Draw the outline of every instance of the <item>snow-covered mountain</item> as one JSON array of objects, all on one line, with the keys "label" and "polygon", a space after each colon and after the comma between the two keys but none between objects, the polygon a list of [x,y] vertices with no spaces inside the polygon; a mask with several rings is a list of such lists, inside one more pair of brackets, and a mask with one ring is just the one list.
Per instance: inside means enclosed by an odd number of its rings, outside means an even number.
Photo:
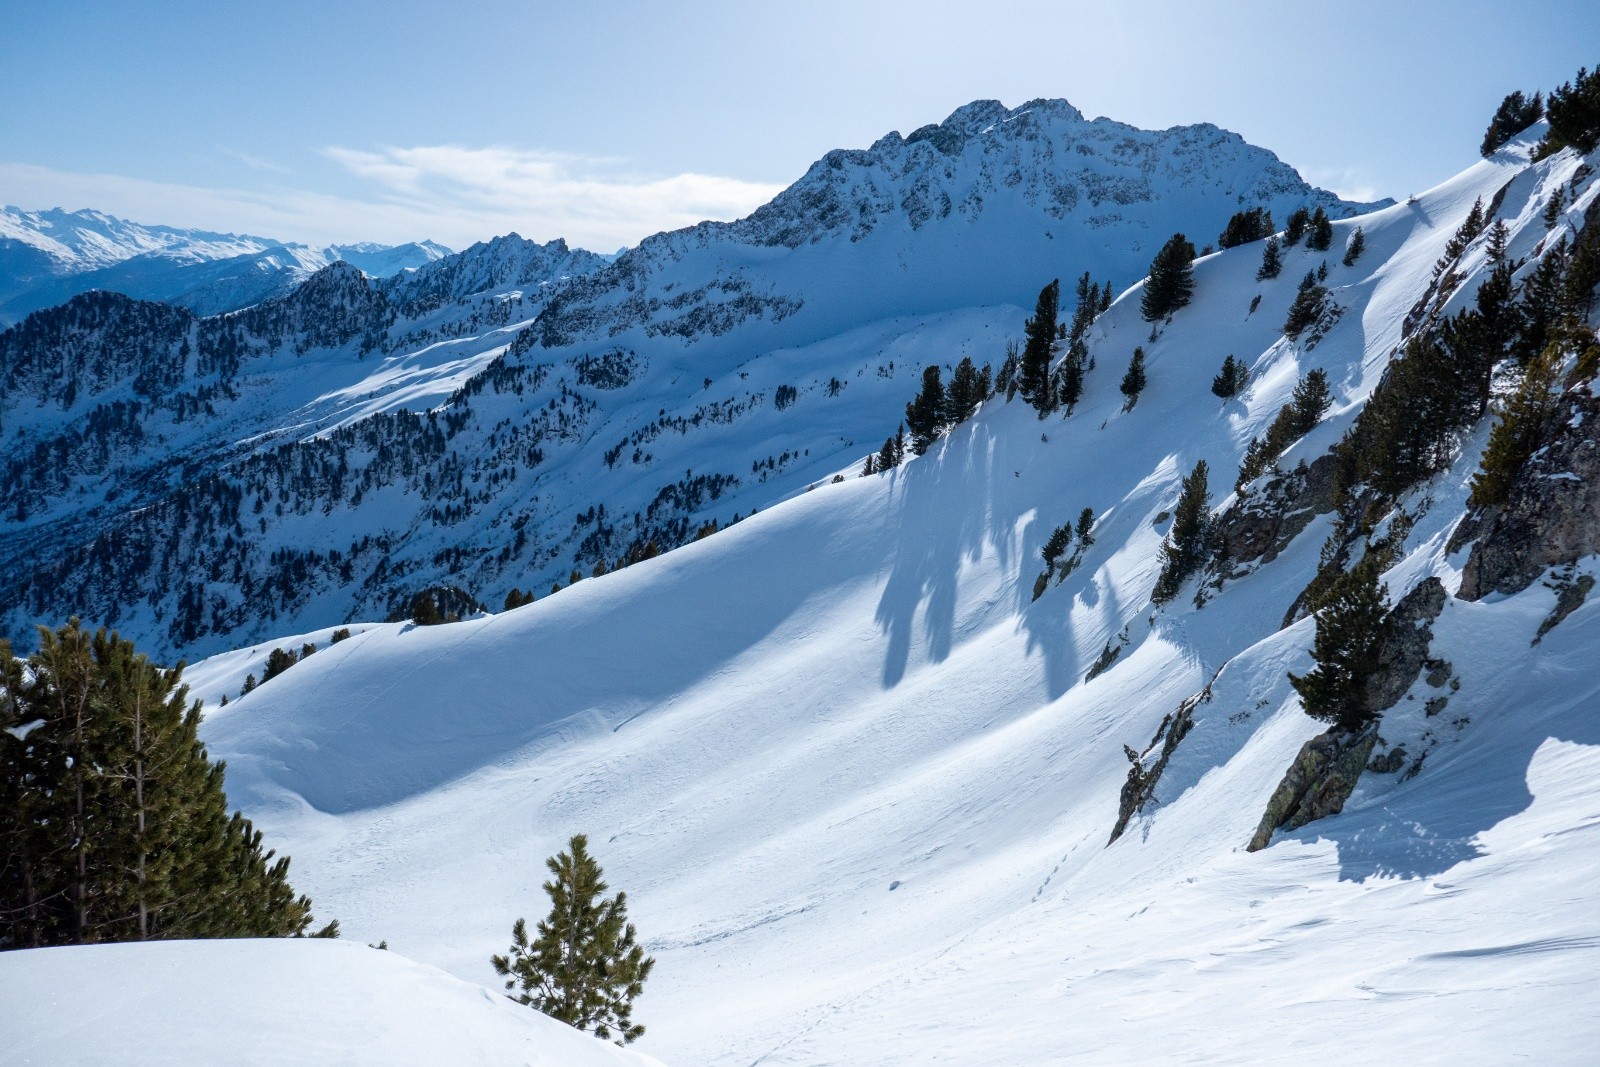
[{"label": "snow-covered mountain", "polygon": [[[1330,449],[1406,380],[1400,353],[1429,353],[1453,317],[1506,275],[1531,315],[1554,265],[1572,251],[1560,299],[1590,309],[1600,272],[1600,178],[1572,149],[1530,162],[1538,127],[1424,195],[1335,225],[1329,251],[1289,246],[1280,276],[1259,280],[1260,241],[1198,260],[1193,302],[1151,328],[1134,287],[1090,327],[1087,389],[1069,418],[996,397],[905,466],[859,477],[864,445],[814,445],[797,478],[817,485],[714,535],[519,608],[444,626],[367,622],[334,646],[326,629],[228,652],[191,669],[212,753],[227,760],[229,794],[295,862],[295,881],[350,932],[481,982],[514,917],[538,910],[542,858],[585,831],[658,964],[638,1011],[646,1052],[677,1064],[1277,1062],[1330,1054],[1356,1062],[1584,1062],[1600,1035],[1600,1016],[1583,1008],[1600,976],[1600,827],[1593,785],[1600,773],[1600,606],[1585,596],[1600,571],[1597,355],[1580,337],[1558,365],[1524,460],[1496,505],[1467,505],[1493,414],[1443,438],[1430,473],[1383,494],[1365,481],[1329,488]],[[795,412],[829,408],[820,375],[841,377],[840,412],[893,360],[904,370],[872,397],[880,436],[924,361],[990,352],[1022,314],[1015,306],[924,313],[806,342],[806,322],[839,326],[848,312],[819,299],[832,274],[798,289],[783,264],[910,247],[922,229],[895,202],[862,234],[851,214],[843,241],[719,245],[705,229],[660,239],[577,281],[419,433],[442,435],[461,410],[504,442],[536,407],[585,427],[593,398],[620,394],[661,428],[632,446],[650,452],[678,435],[672,383],[705,372],[707,400],[796,384]],[[1371,697],[1377,727],[1351,736],[1322,735],[1287,678],[1312,666],[1302,591],[1366,556],[1382,571],[1390,613]],[[779,340],[758,347],[754,331],[698,329],[682,351],[642,347],[668,305],[668,256],[720,258],[729,296]],[[1160,608],[1151,599],[1181,480],[1203,459],[1211,470],[1212,565]],[[1229,492],[1246,452],[1314,369],[1326,373],[1333,406],[1261,476]],[[1095,519],[1068,572],[1034,590],[1046,539],[1089,507]],[[620,347],[600,388],[560,324],[582,322]],[[321,650],[238,700],[274,644]],[[865,189],[882,160],[941,150],[895,139],[840,181]],[[1209,388],[1226,354],[1249,367],[1249,387],[1226,400]],[[1130,406],[1117,384],[1136,347],[1145,350],[1148,385]],[[275,506],[283,480],[257,511],[268,531],[309,513]],[[1289,309],[1307,292],[1317,305],[1311,327],[1287,336]],[[493,471],[449,466],[467,491],[492,492]],[[397,514],[408,505],[397,487],[363,488]],[[576,463],[601,501],[609,465]],[[709,473],[711,448],[666,466]],[[576,531],[631,523],[608,508]],[[709,291],[672,311],[731,303]],[[1366,251],[1341,262],[1358,226]]]},{"label": "snow-covered mountain", "polygon": [[239,309],[288,292],[316,271],[336,261],[350,262],[373,277],[385,277],[415,268],[451,253],[431,240],[391,246],[366,243],[318,248],[260,237],[138,224],[96,211],[27,211],[7,206],[0,210],[0,325],[11,325],[34,311],[60,304],[79,294],[100,288],[141,299],[177,304],[204,316]]},{"label": "snow-covered mountain", "polygon": [[390,614],[427,586],[458,585],[487,604],[686,542],[851,467],[894,430],[923,366],[970,357],[998,367],[1042,284],[1086,272],[1125,289],[1176,230],[1205,246],[1241,208],[1266,207],[1280,220],[1299,207],[1321,207],[1337,218],[1368,209],[1309,186],[1275,156],[1211,125],[1147,132],[1102,118],[1090,121],[1065,101],[1036,101],[1013,109],[978,101],[939,124],[825,156],[790,188],[746,219],[655,235],[612,260],[508,236],[383,280],[333,264],[292,293],[234,314],[200,319],[162,305],[91,294],[35,315],[0,337],[0,417],[13,457],[0,478],[0,596],[7,634],[27,645],[33,622],[80,613],[110,622],[158,652],[192,656],[280,632]]}]

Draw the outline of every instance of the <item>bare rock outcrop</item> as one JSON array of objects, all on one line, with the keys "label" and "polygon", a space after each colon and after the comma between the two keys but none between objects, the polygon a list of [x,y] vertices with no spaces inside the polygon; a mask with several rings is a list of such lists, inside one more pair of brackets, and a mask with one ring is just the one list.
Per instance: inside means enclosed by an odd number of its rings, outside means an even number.
[{"label": "bare rock outcrop", "polygon": [[1217,518],[1213,531],[1220,569],[1224,578],[1238,577],[1249,564],[1272,562],[1316,516],[1334,510],[1334,456],[1324,453],[1309,464],[1302,463],[1293,470],[1278,474],[1255,486],[1235,504]]},{"label": "bare rock outcrop", "polygon": [[1473,542],[1457,596],[1473,602],[1490,593],[1512,594],[1527,588],[1547,570],[1600,552],[1600,401],[1586,389],[1572,390],[1547,425],[1545,443],[1516,476],[1506,503],[1469,515],[1452,538],[1452,549]]},{"label": "bare rock outcrop", "polygon": [[1141,812],[1153,798],[1154,791],[1173,753],[1193,727],[1193,714],[1196,708],[1212,699],[1212,689],[1210,683],[1201,692],[1185,699],[1176,710],[1165,716],[1147,748],[1141,753],[1124,744],[1124,751],[1130,763],[1128,775],[1120,793],[1118,817],[1106,845],[1114,843],[1125,831],[1133,816]]},{"label": "bare rock outcrop", "polygon": [[1379,668],[1366,682],[1362,700],[1372,719],[1367,727],[1354,733],[1336,729],[1320,734],[1305,743],[1274,792],[1247,850],[1264,849],[1278,829],[1292,830],[1341,811],[1378,743],[1378,717],[1402,698],[1429,662],[1427,653],[1432,634],[1432,623],[1442,611],[1447,596],[1439,579],[1433,576],[1416,586],[1385,616]]},{"label": "bare rock outcrop", "polygon": [[1378,737],[1375,724],[1357,734],[1331,731],[1320,734],[1305,743],[1270,799],[1260,824],[1247,847],[1252,852],[1266,847],[1275,831],[1281,829],[1293,830],[1318,819],[1340,812],[1367,763]]}]

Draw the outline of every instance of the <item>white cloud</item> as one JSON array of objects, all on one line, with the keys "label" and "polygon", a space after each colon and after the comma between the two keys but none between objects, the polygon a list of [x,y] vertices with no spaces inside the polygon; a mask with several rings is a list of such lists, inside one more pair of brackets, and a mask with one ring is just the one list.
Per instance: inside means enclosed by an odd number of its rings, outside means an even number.
[{"label": "white cloud", "polygon": [[352,196],[337,196],[284,186],[255,189],[200,187],[110,175],[66,172],[22,163],[0,163],[0,201],[28,208],[94,208],[142,222],[249,233],[316,244],[365,240],[394,243],[431,237],[455,248],[513,231],[540,241],[562,236],[575,245],[608,252],[652,234],[709,219],[739,218],[775,195],[782,187],[708,175],[643,176],[624,170],[616,161],[500,148],[472,148],[444,145],[369,151],[332,146],[325,154],[367,186]]},{"label": "white cloud", "polygon": [[1312,185],[1329,190],[1348,201],[1371,202],[1382,199],[1385,195],[1371,178],[1353,168],[1323,167],[1309,167],[1301,169],[1302,177]]},{"label": "white cloud", "polygon": [[777,194],[779,186],[692,173],[663,177],[640,176],[621,169],[616,162],[555,153],[442,145],[369,151],[332,147],[325,154],[353,173],[383,188],[388,202],[421,210],[432,204],[449,204],[481,215],[526,220],[541,233],[567,235],[572,241],[605,250],[634,242],[650,233],[686,226],[705,219],[739,218]]}]

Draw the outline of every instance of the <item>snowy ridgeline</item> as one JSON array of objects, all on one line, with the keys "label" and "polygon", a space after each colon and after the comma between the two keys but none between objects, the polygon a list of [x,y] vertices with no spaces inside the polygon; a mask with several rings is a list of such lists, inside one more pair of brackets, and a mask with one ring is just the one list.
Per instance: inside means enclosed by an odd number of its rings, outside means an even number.
[{"label": "snowy ridgeline", "polygon": [[169,662],[355,619],[385,618],[420,589],[447,582],[498,608],[513,587],[538,592],[630,557],[687,542],[710,521],[724,526],[858,464],[894,430],[924,366],[969,358],[998,367],[1041,285],[1087,271],[1123,290],[1143,275],[1159,245],[1180,229],[1204,247],[1242,207],[1268,207],[1279,221],[1306,204],[1341,218],[1363,208],[1310,186],[1274,155],[1212,125],[1152,132],[1082,115],[1063,101],[1038,101],[1012,109],[981,101],[908,136],[886,135],[868,149],[832,152],[750,218],[653,236],[615,259],[505,236],[381,280],[334,263],[288,294],[231,315],[198,319],[187,310],[93,294],[37,315],[0,337],[0,422],[9,437],[0,490],[0,632],[30,648],[34,623],[76,615],[111,624]]},{"label": "snowy ridgeline", "polygon": [[5,989],[6,1010],[0,1013],[0,1044],[11,1067],[86,1067],[90,1065],[245,1064],[274,1065],[343,1064],[404,1065],[523,1065],[535,1067],[660,1067],[656,1059],[594,1039],[493,993],[392,953],[355,944],[310,939],[194,941],[43,949],[0,953],[0,989]]},{"label": "snowy ridgeline", "polygon": [[[1281,621],[1313,576],[1333,519],[1317,514],[1271,558],[1240,568],[1197,608],[1194,583],[1159,611],[1150,600],[1180,479],[1205,459],[1219,514],[1241,459],[1311,369],[1325,371],[1335,400],[1326,418],[1278,461],[1285,472],[1325,454],[1370,399],[1418,307],[1466,308],[1490,269],[1486,234],[1468,244],[1435,286],[1433,266],[1478,201],[1504,222],[1520,279],[1592,210],[1598,182],[1572,151],[1529,164],[1532,132],[1413,201],[1335,224],[1331,252],[1287,248],[1281,277],[1259,282],[1260,242],[1199,260],[1194,300],[1153,333],[1131,291],[1093,326],[1086,393],[1069,419],[995,401],[903,468],[817,487],[709,538],[517,609],[442,627],[368,623],[334,646],[322,631],[227,654],[194,668],[212,753],[228,761],[228,793],[294,861],[292,880],[355,939],[376,941],[480,983],[516,916],[538,911],[541,859],[584,831],[658,964],[637,1010],[646,1051],[676,1064],[1270,1062],[1333,1054],[1354,1061],[1584,1061],[1600,1036],[1600,1017],[1583,1008],[1600,977],[1600,829],[1592,787],[1600,773],[1599,604],[1590,599],[1548,629],[1563,591],[1600,572],[1593,556],[1514,593],[1457,599],[1470,549],[1449,551],[1488,430],[1480,421],[1440,472],[1400,498],[1406,521],[1386,520],[1390,602],[1437,577],[1445,592],[1422,671],[1380,722],[1385,769],[1364,772],[1342,812],[1245,851],[1286,768],[1322,725],[1307,718],[1286,676],[1309,669],[1313,620]],[[1106,846],[1130,763],[1181,705],[1193,722],[1126,834]],[[1046,538],[1089,506],[1098,518],[1075,569],[1032,597]],[[1302,277],[1327,261],[1325,326],[1291,341],[1282,330]],[[322,650],[223,709],[272,645]],[[1130,411],[1116,385],[1137,345],[1145,349],[1148,384]],[[1249,367],[1246,391],[1222,402],[1209,385],[1227,354]],[[1348,267],[1340,255],[1358,225],[1367,250]]]}]

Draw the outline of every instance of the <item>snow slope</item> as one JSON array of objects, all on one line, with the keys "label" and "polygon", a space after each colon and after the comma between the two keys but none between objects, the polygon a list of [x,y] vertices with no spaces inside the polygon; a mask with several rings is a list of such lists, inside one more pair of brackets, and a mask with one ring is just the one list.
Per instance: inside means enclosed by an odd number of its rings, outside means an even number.
[{"label": "snow slope", "polygon": [[[1424,681],[1384,720],[1384,738],[1429,755],[1416,777],[1367,774],[1343,813],[1244,852],[1268,798],[1301,744],[1322,729],[1302,713],[1285,673],[1307,669],[1312,622],[1277,625],[1315,570],[1327,518],[1197,610],[1186,595],[1158,612],[1149,605],[1164,521],[1182,476],[1202,457],[1219,487],[1307,369],[1327,370],[1336,408],[1283,462],[1318,456],[1346,429],[1379,378],[1444,246],[1475,200],[1499,200],[1519,258],[1541,245],[1543,198],[1577,177],[1576,219],[1597,193],[1570,152],[1528,165],[1533,133],[1412,202],[1337,224],[1327,283],[1344,313],[1315,347],[1279,332],[1298,279],[1325,255],[1291,248],[1281,278],[1258,284],[1259,244],[1199,261],[1195,301],[1152,339],[1132,290],[1094,327],[1087,395],[1071,418],[1040,421],[1024,404],[991,403],[924,456],[891,473],[819,486],[714,536],[513,611],[444,627],[373,626],[208,715],[204,734],[228,766],[228,792],[294,860],[294,883],[356,938],[375,939],[477,981],[517,916],[541,913],[541,859],[584,831],[659,963],[638,1009],[649,1053],[682,1064],[1269,1062],[1330,1053],[1355,1062],[1583,1062],[1600,1036],[1600,1016],[1584,1007],[1600,976],[1600,750],[1599,603],[1584,605],[1534,648],[1528,643],[1556,597],[1540,583],[1515,596],[1446,604],[1431,646],[1461,681],[1444,718],[1421,715]],[[1464,557],[1445,554],[1483,434],[1411,503],[1422,513],[1387,578],[1393,600],[1430,574],[1455,589]],[[1213,691],[1162,778],[1154,806],[1107,848],[1129,746],[1143,748],[1166,713],[1210,683]],[[1082,565],[1037,601],[1029,599],[1047,533],[1088,505],[1100,517]],[[1220,403],[1207,386],[1226,353],[1252,365],[1249,391]],[[1128,412],[1115,386],[1135,344],[1147,348],[1150,385]],[[234,689],[252,659],[201,664],[208,693]],[[1359,222],[1368,252],[1348,269],[1338,254]],[[1465,301],[1484,262],[1479,248],[1463,259]],[[1084,679],[1105,648],[1121,648],[1109,671]]]},{"label": "snow slope", "polygon": [[119,1065],[315,1064],[522,1065],[529,1067],[649,1067],[656,1059],[593,1038],[493,993],[392,953],[350,943],[312,939],[163,942],[17,951],[0,954],[0,988],[6,990],[7,1011],[0,1013],[0,1043],[9,1065],[36,1067]]}]

